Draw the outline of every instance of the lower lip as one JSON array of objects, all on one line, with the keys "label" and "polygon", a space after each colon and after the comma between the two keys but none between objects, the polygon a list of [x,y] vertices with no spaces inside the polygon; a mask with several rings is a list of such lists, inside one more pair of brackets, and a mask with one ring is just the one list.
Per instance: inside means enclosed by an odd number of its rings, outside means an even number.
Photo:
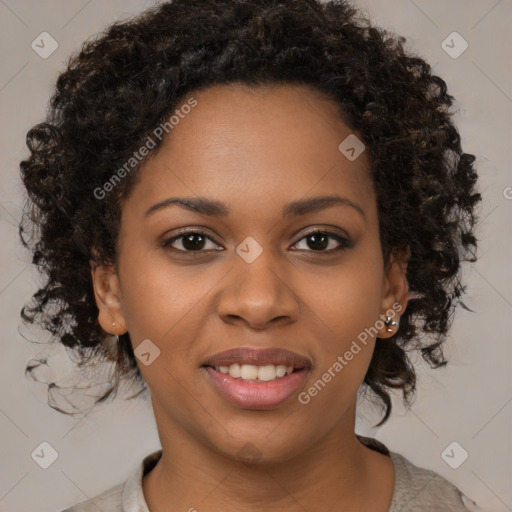
[{"label": "lower lip", "polygon": [[241,408],[248,409],[268,409],[276,407],[282,404],[298,391],[305,381],[309,368],[304,368],[286,376],[272,381],[263,382],[255,381],[244,381],[240,379],[236,379],[227,374],[222,373],[211,367],[205,367],[205,369],[215,387],[227,401]]}]

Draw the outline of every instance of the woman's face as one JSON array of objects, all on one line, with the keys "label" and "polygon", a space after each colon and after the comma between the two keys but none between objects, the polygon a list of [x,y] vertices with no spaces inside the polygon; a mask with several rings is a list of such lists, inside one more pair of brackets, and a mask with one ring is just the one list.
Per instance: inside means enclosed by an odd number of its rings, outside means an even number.
[{"label": "woman's face", "polygon": [[[352,133],[337,114],[336,105],[308,87],[292,85],[253,88],[236,84],[216,86],[191,95],[197,102],[175,122],[157,154],[146,161],[137,184],[123,205],[117,274],[107,267],[93,272],[100,322],[106,331],[118,334],[129,331],[141,372],[149,387],[160,435],[191,440],[230,457],[284,460],[304,452],[337,429],[344,428],[353,433],[356,398],[375,347],[375,325],[381,337],[390,336],[379,320],[397,302],[405,309],[407,294],[403,265],[385,265],[380,247],[376,199],[369,173],[369,161],[364,151],[354,160],[351,150],[339,145]],[[262,380],[239,380],[236,363],[243,364],[242,377],[255,379],[254,365]],[[292,374],[278,378],[279,366],[295,366]],[[167,202],[170,198],[188,199],[190,208]],[[310,201],[325,196],[338,196],[340,201]],[[212,359],[217,353],[243,348],[224,357]],[[261,353],[260,349],[280,349],[293,353],[269,352]]]}]

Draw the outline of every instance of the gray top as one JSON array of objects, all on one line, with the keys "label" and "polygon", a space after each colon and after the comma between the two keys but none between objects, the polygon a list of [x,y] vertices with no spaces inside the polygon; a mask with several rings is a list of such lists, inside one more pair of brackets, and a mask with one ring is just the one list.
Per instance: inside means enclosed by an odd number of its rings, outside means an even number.
[{"label": "gray top", "polygon": [[[381,443],[375,439],[356,436],[364,444],[375,450],[390,456],[395,470],[395,487],[389,512],[477,512],[482,510],[471,500],[446,479],[433,471],[417,467],[399,454],[390,451]],[[60,511],[61,512],[125,512],[150,512],[143,495],[142,484],[142,478],[156,465],[162,454],[161,449],[146,456],[125,482],[119,484],[90,500],[85,501]]]}]

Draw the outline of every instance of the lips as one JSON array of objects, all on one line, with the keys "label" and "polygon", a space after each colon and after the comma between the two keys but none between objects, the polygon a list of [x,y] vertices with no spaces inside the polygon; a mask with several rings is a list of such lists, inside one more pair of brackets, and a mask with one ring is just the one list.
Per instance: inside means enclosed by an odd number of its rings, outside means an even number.
[{"label": "lips", "polygon": [[291,366],[295,369],[311,368],[312,364],[310,360],[306,357],[285,349],[278,348],[260,349],[254,349],[247,347],[242,347],[224,351],[208,357],[201,366],[212,367],[229,366],[232,364],[261,366],[270,364],[277,365]]},{"label": "lips", "polygon": [[[218,353],[207,358],[201,366],[204,370],[207,379],[224,399],[232,405],[242,409],[273,409],[281,406],[288,402],[304,385],[312,365],[311,360],[306,357],[287,350],[278,348],[264,349],[254,349],[246,347],[242,347]],[[248,379],[243,374],[250,374]]]}]

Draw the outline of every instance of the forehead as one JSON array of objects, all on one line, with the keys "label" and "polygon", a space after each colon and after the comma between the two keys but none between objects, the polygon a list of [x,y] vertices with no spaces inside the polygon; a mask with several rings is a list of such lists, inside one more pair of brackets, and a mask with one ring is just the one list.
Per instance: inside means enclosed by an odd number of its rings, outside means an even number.
[{"label": "forehead", "polygon": [[[338,193],[371,210],[375,201],[369,170],[369,162],[365,151],[352,161],[338,148],[344,140],[355,135],[339,116],[337,104],[309,86],[292,84],[256,86],[231,84],[215,86],[188,94],[176,108],[181,115],[174,115],[174,122],[157,153],[147,161],[140,171],[140,179],[133,192],[138,198],[139,205],[157,202],[171,196],[197,196],[213,198],[231,205],[231,211],[250,211],[254,214],[263,207],[291,202],[300,198],[328,193]],[[194,104],[193,108],[181,108],[187,104]]]}]

